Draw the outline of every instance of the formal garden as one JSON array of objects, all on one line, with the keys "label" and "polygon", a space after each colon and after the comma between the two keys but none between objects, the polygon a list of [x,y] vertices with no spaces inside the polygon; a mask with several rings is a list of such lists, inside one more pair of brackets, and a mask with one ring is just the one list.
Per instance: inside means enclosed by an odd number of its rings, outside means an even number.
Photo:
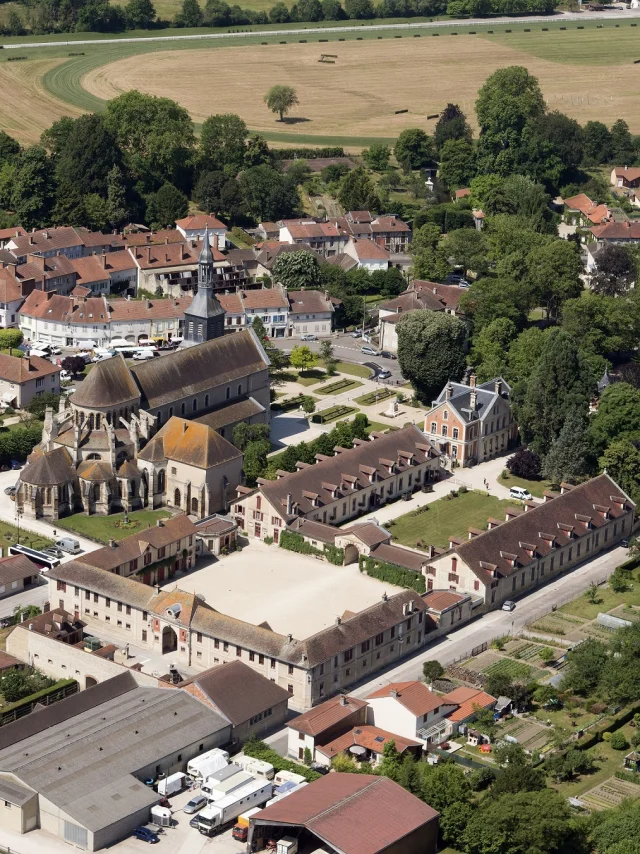
[{"label": "formal garden", "polygon": [[125,513],[117,513],[106,516],[90,515],[79,513],[57,520],[56,525],[65,530],[107,545],[111,539],[118,541],[155,525],[158,520],[170,517],[172,513],[167,510],[155,510],[145,509],[129,512],[125,518]]}]

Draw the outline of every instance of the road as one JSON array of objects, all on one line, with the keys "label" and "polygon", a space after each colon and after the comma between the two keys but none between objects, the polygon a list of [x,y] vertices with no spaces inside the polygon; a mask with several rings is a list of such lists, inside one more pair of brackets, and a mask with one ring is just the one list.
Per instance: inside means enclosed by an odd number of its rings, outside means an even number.
[{"label": "road", "polygon": [[[517,608],[512,612],[495,611],[487,614],[436,641],[417,655],[381,673],[349,690],[349,695],[364,698],[377,689],[393,682],[422,679],[422,666],[425,661],[435,659],[446,665],[466,654],[474,647],[502,635],[519,633],[527,625],[551,610],[554,605],[560,606],[582,594],[592,582],[600,583],[606,579],[627,556],[627,549],[617,547],[574,569],[550,583],[517,600]],[[282,755],[286,755],[287,743],[287,730],[283,729],[266,738],[270,745]]]},{"label": "road", "polygon": [[[213,39],[241,40],[246,38],[288,36],[316,34],[321,35],[349,32],[354,29],[354,24],[328,27],[303,27],[295,29],[273,30],[248,30],[240,32],[208,33],[184,35],[138,37],[129,37],[110,39],[72,39],[67,41],[7,43],[1,45],[6,49],[19,49],[57,47],[62,45],[77,46],[115,44]],[[413,31],[421,29],[481,26],[507,24],[527,24],[561,22],[574,22],[595,19],[600,20],[621,19],[640,16],[640,9],[625,9],[616,6],[617,10],[598,13],[561,13],[550,16],[526,17],[506,17],[486,19],[466,19],[462,21],[445,21],[390,24],[359,24],[368,31],[387,31],[408,30]]]}]

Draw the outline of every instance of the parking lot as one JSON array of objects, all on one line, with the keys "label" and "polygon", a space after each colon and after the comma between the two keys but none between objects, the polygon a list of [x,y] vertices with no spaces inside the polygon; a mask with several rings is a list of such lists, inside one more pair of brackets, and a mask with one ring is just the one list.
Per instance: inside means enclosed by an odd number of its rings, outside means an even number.
[{"label": "parking lot", "polygon": [[346,610],[357,611],[379,601],[384,591],[390,595],[401,589],[387,583],[382,583],[359,572],[357,564],[337,566],[316,558],[287,551],[274,545],[269,546],[252,539],[250,547],[217,560],[209,558],[201,559],[197,569],[184,576],[178,576],[164,588],[178,588],[203,595],[208,605],[225,614],[256,624],[267,621],[274,631],[304,638],[333,624]]}]

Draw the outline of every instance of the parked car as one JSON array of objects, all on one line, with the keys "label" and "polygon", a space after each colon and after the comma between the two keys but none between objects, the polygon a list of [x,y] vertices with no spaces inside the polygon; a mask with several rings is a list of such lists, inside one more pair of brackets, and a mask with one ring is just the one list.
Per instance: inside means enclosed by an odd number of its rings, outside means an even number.
[{"label": "parked car", "polygon": [[377,356],[381,355],[380,352],[369,346],[363,346],[361,349],[361,353],[365,354],[366,355]]},{"label": "parked car", "polygon": [[78,540],[72,537],[64,537],[55,541],[55,546],[59,549],[70,554],[77,554],[83,552]]},{"label": "parked car", "polygon": [[144,826],[141,826],[134,829],[133,834],[134,837],[141,840],[149,843],[154,844],[159,842],[159,838],[156,832]]},{"label": "parked car", "polygon": [[13,459],[10,464],[11,470],[18,470],[22,468],[23,464],[23,463],[17,460]]},{"label": "parked car", "polygon": [[207,798],[201,795],[193,797],[185,806],[184,809],[184,814],[192,814],[197,812],[204,807],[207,803]]},{"label": "parked car", "polygon": [[458,286],[462,288],[468,288],[472,285],[469,281],[464,278],[463,278],[459,281]]},{"label": "parked car", "polygon": [[313,334],[307,333],[308,334],[303,334],[301,337],[301,341],[306,341],[310,342],[313,341],[317,341],[317,337]]},{"label": "parked car", "polygon": [[14,496],[17,490],[17,488],[15,485],[7,487],[4,490],[4,494],[8,496]]},{"label": "parked car", "polygon": [[356,339],[362,337],[362,331],[360,330],[353,330],[355,331],[351,332],[351,337]]},{"label": "parked car", "polygon": [[620,545],[625,548],[628,548],[629,546],[629,540],[626,538],[625,538],[620,541]]},{"label": "parked car", "polygon": [[397,356],[394,354],[388,351],[381,351],[380,354],[381,357],[393,360],[397,360]]},{"label": "parked car", "polygon": [[526,489],[518,486],[514,486],[510,488],[510,497],[520,500],[531,500],[532,496],[530,492]]},{"label": "parked car", "polygon": [[391,377],[391,371],[387,369],[382,369],[384,370],[379,371],[378,376],[381,379],[385,379]]},{"label": "parked car", "polygon": [[310,768],[317,773],[323,776],[330,772],[330,768],[315,762],[311,762]]},{"label": "parked car", "polygon": [[51,546],[44,549],[44,553],[56,558],[61,559],[65,556],[64,552],[59,548],[55,546]]},{"label": "parked car", "polygon": [[516,603],[510,600],[505,600],[507,601],[503,602],[501,610],[510,612],[514,610],[516,607]]}]

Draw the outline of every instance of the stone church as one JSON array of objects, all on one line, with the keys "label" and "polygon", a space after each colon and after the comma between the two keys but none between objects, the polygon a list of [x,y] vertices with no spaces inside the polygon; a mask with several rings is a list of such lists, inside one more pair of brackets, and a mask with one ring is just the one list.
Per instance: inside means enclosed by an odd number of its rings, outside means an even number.
[{"label": "stone church", "polygon": [[168,506],[202,518],[219,510],[225,511],[242,479],[242,455],[231,443],[233,428],[239,423],[269,423],[269,360],[256,334],[250,329],[224,336],[224,310],[213,293],[215,271],[207,234],[199,258],[197,293],[186,315],[183,346],[177,351],[130,367],[121,355],[96,364],[74,394],[61,399],[58,412],[46,411],[41,445],[34,450],[20,476],[16,497],[17,509],[27,517],[54,519],[74,513],[101,514],[150,507]]}]

